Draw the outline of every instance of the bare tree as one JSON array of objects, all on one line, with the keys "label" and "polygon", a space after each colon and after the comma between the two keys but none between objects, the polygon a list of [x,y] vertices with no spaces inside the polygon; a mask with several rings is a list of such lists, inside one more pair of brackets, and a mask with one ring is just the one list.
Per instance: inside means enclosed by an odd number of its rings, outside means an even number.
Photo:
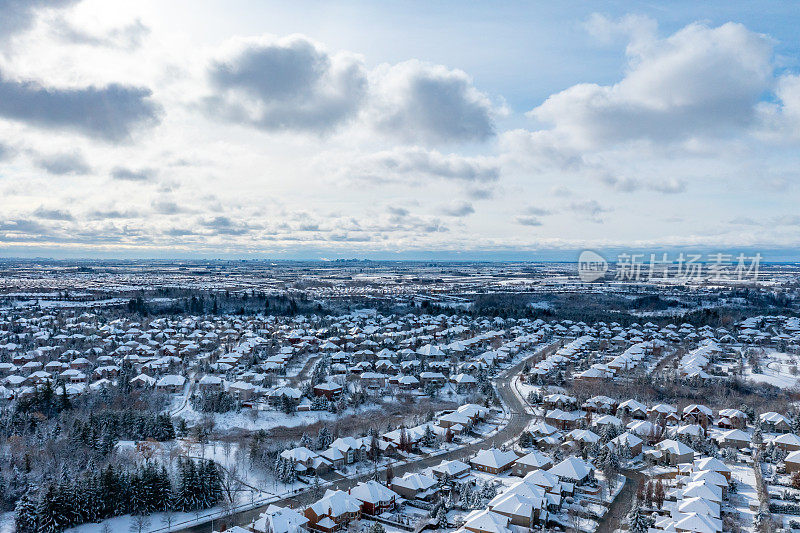
[{"label": "bare tree", "polygon": [[151,520],[149,515],[143,514],[137,514],[133,515],[129,529],[133,533],[143,533],[151,524]]},{"label": "bare tree", "polygon": [[243,482],[239,479],[238,472],[238,464],[234,463],[228,468],[223,468],[223,474],[221,477],[221,485],[226,498],[225,499],[232,504],[235,504],[237,492],[243,488]]},{"label": "bare tree", "polygon": [[161,520],[162,524],[166,527],[168,532],[171,530],[172,525],[174,521],[174,512],[169,506],[163,513]]}]

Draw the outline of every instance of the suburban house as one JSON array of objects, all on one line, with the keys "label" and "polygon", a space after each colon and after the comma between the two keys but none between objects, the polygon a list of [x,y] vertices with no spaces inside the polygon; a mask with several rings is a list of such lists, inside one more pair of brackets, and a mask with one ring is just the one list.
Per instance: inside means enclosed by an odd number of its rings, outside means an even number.
[{"label": "suburban house", "polygon": [[513,463],[512,469],[512,473],[517,476],[523,477],[532,471],[540,469],[546,470],[551,467],[553,463],[548,456],[536,450],[535,450],[519,458]]},{"label": "suburban house", "polygon": [[422,500],[429,499],[438,492],[437,480],[427,475],[409,472],[401,477],[394,477],[391,481],[391,490],[409,500],[418,499]]},{"label": "suburban house", "polygon": [[475,457],[470,460],[470,465],[477,470],[493,474],[497,474],[509,469],[519,457],[511,450],[503,451],[495,448],[485,450],[481,450]]},{"label": "suburban house", "polygon": [[339,398],[343,391],[343,387],[337,383],[329,382],[324,382],[313,387],[313,392],[316,397],[324,397],[331,401]]},{"label": "suburban house", "polygon": [[307,530],[308,518],[292,509],[271,504],[263,514],[253,523],[252,528],[255,533],[302,533]]},{"label": "suburban house", "polygon": [[447,477],[455,479],[460,478],[468,474],[470,469],[470,465],[457,460],[453,460],[449,461],[444,461],[430,470],[437,479],[441,479]]},{"label": "suburban house", "polygon": [[339,490],[335,491],[328,489],[320,500],[309,506],[304,510],[304,514],[307,519],[310,528],[329,533],[345,528],[352,520],[356,520],[360,517],[361,509],[361,502],[347,493]]},{"label": "suburban house", "polygon": [[360,483],[351,489],[350,488],[349,494],[361,502],[361,513],[371,515],[379,515],[384,512],[395,508],[397,498],[398,494],[374,480]]}]

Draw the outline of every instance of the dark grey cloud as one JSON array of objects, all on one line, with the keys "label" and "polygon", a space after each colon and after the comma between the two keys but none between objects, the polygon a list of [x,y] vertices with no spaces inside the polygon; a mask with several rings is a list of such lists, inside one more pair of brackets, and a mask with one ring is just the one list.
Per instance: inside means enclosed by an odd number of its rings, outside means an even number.
[{"label": "dark grey cloud", "polygon": [[146,88],[129,86],[115,83],[102,87],[60,88],[46,87],[35,81],[20,81],[11,79],[0,73],[0,117],[26,123],[40,128],[72,131],[110,142],[121,142],[127,140],[136,129],[157,125],[162,108],[151,99],[151,91]]},{"label": "dark grey cloud", "polygon": [[648,190],[668,194],[678,194],[686,191],[687,185],[685,181],[677,179],[670,179],[650,181],[627,177],[621,178],[607,173],[600,176],[600,181],[606,185],[617,191],[626,192],[636,192],[642,190]]},{"label": "dark grey cloud", "polygon": [[350,233],[331,233],[327,238],[328,241],[339,242],[368,242],[372,240],[371,236],[367,234],[361,233],[354,234]]},{"label": "dark grey cloud", "polygon": [[524,209],[524,214],[534,216],[543,216],[552,214],[552,210],[535,206],[529,206]]},{"label": "dark grey cloud", "polygon": [[500,169],[496,161],[490,158],[478,157],[466,157],[455,154],[443,154],[437,151],[430,151],[416,147],[380,152],[366,156],[355,162],[348,172],[358,178],[373,181],[395,181],[407,179],[435,177],[472,182],[487,182],[496,181],[499,177]]},{"label": "dark grey cloud", "polygon": [[88,213],[88,217],[93,220],[136,218],[140,216],[140,215],[137,211],[112,209],[110,210],[95,210]]},{"label": "dark grey cloud", "polygon": [[0,161],[3,161],[7,159],[10,159],[15,152],[13,148],[9,145],[0,142]]},{"label": "dark grey cloud", "polygon": [[484,200],[493,198],[495,193],[493,189],[485,188],[472,188],[467,191],[467,195],[474,200]]},{"label": "dark grey cloud", "polygon": [[555,186],[550,189],[550,193],[555,196],[560,197],[569,197],[573,195],[573,191],[565,186],[559,185],[560,186]]},{"label": "dark grey cloud", "polygon": [[386,209],[394,216],[399,217],[404,217],[408,215],[409,215],[409,210],[405,208],[401,207],[394,206],[390,206]]},{"label": "dark grey cloud", "polygon": [[182,206],[177,203],[173,201],[163,200],[159,201],[156,201],[152,203],[153,208],[157,213],[170,215],[190,212],[191,211],[184,206]]},{"label": "dark grey cloud", "polygon": [[15,34],[28,29],[32,26],[35,19],[36,11],[49,8],[62,8],[76,3],[80,0],[0,0],[0,41],[7,39]]},{"label": "dark grey cloud", "polygon": [[92,169],[80,152],[65,152],[67,153],[41,154],[35,158],[34,163],[40,168],[51,174],[58,175],[84,175],[90,173]]},{"label": "dark grey cloud", "polygon": [[40,234],[49,232],[49,228],[46,226],[35,220],[27,219],[12,219],[8,220],[0,220],[0,232],[35,234]]},{"label": "dark grey cloud", "polygon": [[378,84],[378,95],[373,118],[378,128],[386,134],[397,137],[409,142],[428,142],[439,143],[485,141],[495,134],[493,106],[487,97],[475,89],[465,72],[412,60],[395,65],[385,72]]},{"label": "dark grey cloud", "polygon": [[542,223],[540,219],[534,216],[526,215],[521,215],[514,218],[517,224],[528,226],[541,226]]},{"label": "dark grey cloud", "polygon": [[233,122],[247,124],[266,130],[301,130],[319,132],[327,132],[354,115],[358,111],[367,89],[366,75],[359,61],[343,55],[332,56],[304,37],[295,36],[276,42],[249,42],[230,58],[214,62],[209,69],[209,76],[217,92],[204,100],[204,108],[211,114]]},{"label": "dark grey cloud", "polygon": [[800,226],[800,215],[782,215],[774,218],[774,225],[793,226]]},{"label": "dark grey cloud", "polygon": [[515,216],[514,221],[518,224],[528,226],[540,226],[543,224],[540,217],[553,214],[553,210],[531,205],[526,207],[523,211],[521,215]]},{"label": "dark grey cloud", "polygon": [[64,210],[56,209],[47,209],[41,206],[32,213],[38,218],[49,220],[69,221],[74,220],[73,215],[69,212]]},{"label": "dark grey cloud", "polygon": [[193,230],[185,228],[171,228],[163,232],[164,235],[175,237],[180,237],[198,235],[198,233]]},{"label": "dark grey cloud", "polygon": [[612,210],[601,205],[595,200],[587,200],[583,201],[578,201],[570,203],[566,208],[579,216],[590,220],[599,223],[603,222],[602,215]]},{"label": "dark grey cloud", "polygon": [[453,204],[442,207],[442,213],[448,216],[455,217],[462,217],[467,216],[474,213],[475,210],[471,203],[467,202],[458,202]]},{"label": "dark grey cloud", "polygon": [[116,167],[111,171],[111,175],[114,179],[128,181],[150,181],[157,175],[157,171],[154,169],[146,168],[136,169],[136,170],[124,167]]},{"label": "dark grey cloud", "polygon": [[208,230],[213,234],[220,235],[242,235],[250,233],[258,227],[242,222],[233,220],[225,216],[218,216],[213,218],[204,220],[199,224]]}]

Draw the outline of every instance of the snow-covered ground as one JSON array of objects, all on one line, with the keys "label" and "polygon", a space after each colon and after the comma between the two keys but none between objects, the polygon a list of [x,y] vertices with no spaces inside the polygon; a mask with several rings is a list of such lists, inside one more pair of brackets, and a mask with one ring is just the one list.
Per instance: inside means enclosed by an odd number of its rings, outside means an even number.
[{"label": "snow-covered ground", "polygon": [[790,354],[774,351],[765,353],[759,360],[760,368],[758,373],[753,372],[749,365],[745,368],[744,378],[757,382],[770,384],[780,388],[789,389],[796,388],[800,383],[800,367],[798,367],[798,357]]},{"label": "snow-covered ground", "polygon": [[223,431],[242,429],[252,431],[263,429],[269,429],[282,426],[289,427],[294,427],[313,424],[320,421],[332,422],[341,417],[354,414],[367,414],[372,411],[379,411],[384,408],[380,405],[366,405],[355,408],[349,408],[338,414],[325,411],[318,411],[298,412],[289,414],[274,410],[243,409],[239,412],[233,411],[226,413],[217,413],[210,415],[196,411],[191,404],[179,414],[191,425],[200,422],[207,416],[213,416],[216,430]]},{"label": "snow-covered ground", "polygon": [[755,474],[753,470],[753,466],[745,463],[735,463],[729,465],[732,471],[732,477],[737,483],[737,492],[729,497],[730,503],[739,513],[741,518],[742,524],[748,527],[752,527],[753,519],[755,512],[750,507],[752,503],[758,503],[758,496],[756,486]]}]

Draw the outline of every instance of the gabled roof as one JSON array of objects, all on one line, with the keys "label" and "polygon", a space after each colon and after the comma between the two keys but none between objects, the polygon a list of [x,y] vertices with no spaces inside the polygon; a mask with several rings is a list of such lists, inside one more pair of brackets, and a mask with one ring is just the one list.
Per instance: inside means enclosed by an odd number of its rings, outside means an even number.
[{"label": "gabled roof", "polygon": [[387,502],[397,498],[397,494],[388,488],[374,480],[370,480],[358,484],[349,491],[350,495],[361,501],[376,504],[380,502]]},{"label": "gabled roof", "polygon": [[503,451],[496,448],[492,448],[487,450],[481,450],[475,457],[470,460],[470,464],[475,464],[491,468],[503,468],[516,461],[517,456],[514,452],[509,450]]},{"label": "gabled roof", "polygon": [[254,522],[253,527],[256,531],[265,533],[269,531],[273,533],[294,533],[309,521],[306,517],[294,510],[289,508],[279,507],[273,504],[268,507],[266,512],[262,513],[260,517]]},{"label": "gabled roof", "polygon": [[392,479],[392,484],[417,491],[424,491],[437,484],[437,481],[429,476],[415,472],[409,472],[401,477],[396,477]]},{"label": "gabled roof", "polygon": [[465,527],[488,533],[510,533],[509,524],[509,518],[498,513],[488,510],[475,510],[466,517]]},{"label": "gabled roof", "polygon": [[338,516],[348,513],[354,513],[359,511],[361,506],[360,501],[345,492],[338,490],[335,491],[328,489],[322,499],[311,505],[311,508],[317,516],[323,516],[327,515]]},{"label": "gabled roof", "polygon": [[656,448],[663,451],[667,451],[675,455],[679,455],[694,454],[695,452],[690,447],[685,444],[681,442],[670,439],[666,439],[656,444]]},{"label": "gabled roof", "polygon": [[574,456],[570,456],[551,468],[548,472],[561,478],[580,480],[586,478],[593,469],[593,465],[582,460]]},{"label": "gabled roof", "polygon": [[516,464],[531,466],[538,468],[543,468],[552,465],[552,460],[546,455],[537,450],[535,450],[521,457],[516,460]]}]

